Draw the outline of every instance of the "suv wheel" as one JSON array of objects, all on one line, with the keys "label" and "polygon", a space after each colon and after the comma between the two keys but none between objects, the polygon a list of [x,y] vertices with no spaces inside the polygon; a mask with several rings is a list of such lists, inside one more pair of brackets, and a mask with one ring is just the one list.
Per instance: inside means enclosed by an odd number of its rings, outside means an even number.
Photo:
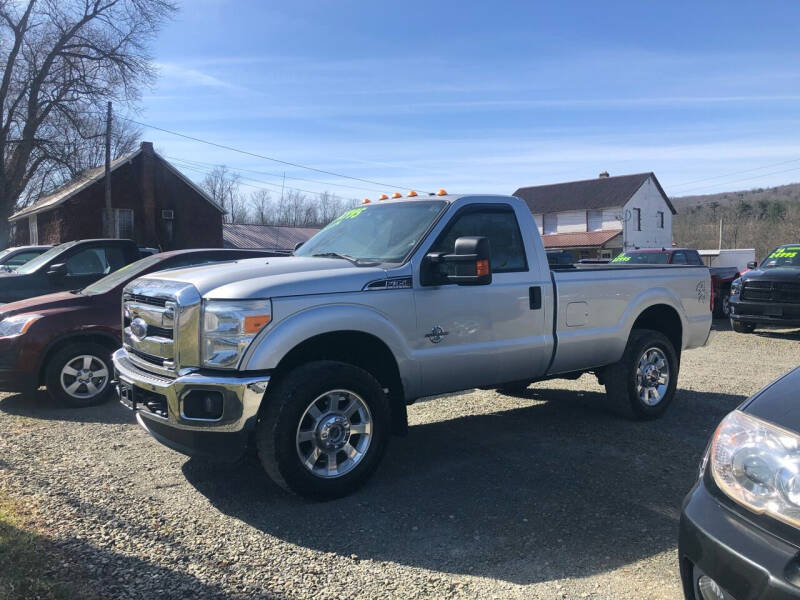
[{"label": "suv wheel", "polygon": [[622,413],[626,416],[640,420],[646,420],[658,418],[664,413],[674,397],[679,369],[679,360],[671,341],[660,332],[644,329],[633,329],[622,358],[619,362],[606,368],[604,376],[607,395]]},{"label": "suv wheel", "polygon": [[380,384],[369,372],[349,364],[331,361],[317,361],[299,367],[287,374],[266,397],[256,433],[259,458],[268,475],[281,486],[300,495],[317,499],[331,499],[349,494],[365,482],[378,466],[387,446],[390,430],[390,412],[389,401]]},{"label": "suv wheel", "polygon": [[84,407],[102,403],[110,398],[111,388],[110,382],[112,378],[110,352],[104,345],[91,342],[71,343],[58,351],[50,358],[46,367],[45,379],[48,393],[56,400],[70,407]]}]

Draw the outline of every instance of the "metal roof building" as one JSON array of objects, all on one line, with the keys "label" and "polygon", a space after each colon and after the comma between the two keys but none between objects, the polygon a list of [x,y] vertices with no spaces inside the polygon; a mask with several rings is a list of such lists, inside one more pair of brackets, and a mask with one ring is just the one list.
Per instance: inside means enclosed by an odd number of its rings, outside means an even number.
[{"label": "metal roof building", "polygon": [[259,249],[290,253],[298,243],[307,241],[320,230],[312,228],[287,227],[249,224],[223,224],[223,243],[226,248]]}]

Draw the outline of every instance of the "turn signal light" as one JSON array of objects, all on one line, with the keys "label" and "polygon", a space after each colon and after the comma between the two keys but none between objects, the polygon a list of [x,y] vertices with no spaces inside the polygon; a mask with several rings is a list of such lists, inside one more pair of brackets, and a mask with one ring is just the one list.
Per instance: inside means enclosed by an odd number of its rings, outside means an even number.
[{"label": "turn signal light", "polygon": [[437,195],[441,196],[446,195],[447,195],[447,191],[443,189],[439,189],[437,193]]},{"label": "turn signal light", "polygon": [[476,261],[476,276],[487,276],[489,273],[489,262],[487,259],[484,259]]},{"label": "turn signal light", "polygon": [[396,199],[397,198],[401,198],[402,196],[402,194],[398,192],[394,192],[396,193],[393,193],[392,198]]},{"label": "turn signal light", "polygon": [[246,316],[244,320],[244,334],[253,334],[259,331],[269,323],[271,319],[271,315],[253,315],[249,316]]},{"label": "turn signal light", "polygon": [[408,197],[414,197],[418,196],[417,192],[414,190],[410,190],[408,194]]},{"label": "turn signal light", "polygon": [[384,200],[388,199],[388,198],[387,194],[383,193],[385,194],[381,194],[378,199],[380,200]]}]

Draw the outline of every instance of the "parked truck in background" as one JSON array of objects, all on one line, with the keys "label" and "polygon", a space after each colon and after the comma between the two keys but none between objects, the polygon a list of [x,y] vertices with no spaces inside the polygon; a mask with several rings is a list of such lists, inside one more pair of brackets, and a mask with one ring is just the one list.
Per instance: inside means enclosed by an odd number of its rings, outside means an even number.
[{"label": "parked truck in background", "polygon": [[734,330],[741,333],[751,333],[758,327],[800,327],[800,244],[788,244],[774,248],[759,265],[755,262],[748,264],[749,270],[733,282],[731,291],[730,312],[731,325]]},{"label": "parked truck in background", "polygon": [[675,393],[682,351],[705,344],[711,326],[708,267],[657,265],[622,266],[588,265],[552,272],[535,222],[524,201],[509,196],[442,195],[369,203],[344,213],[290,256],[176,270],[133,280],[124,291],[123,347],[113,355],[122,402],[135,411],[137,421],[159,441],[181,452],[235,460],[254,442],[265,471],[281,486],[313,498],[332,498],[349,493],[368,478],[383,457],[390,434],[407,430],[406,406],[420,398],[477,387],[521,387],[538,380],[594,373],[622,412],[638,419],[653,419],[665,412]]}]

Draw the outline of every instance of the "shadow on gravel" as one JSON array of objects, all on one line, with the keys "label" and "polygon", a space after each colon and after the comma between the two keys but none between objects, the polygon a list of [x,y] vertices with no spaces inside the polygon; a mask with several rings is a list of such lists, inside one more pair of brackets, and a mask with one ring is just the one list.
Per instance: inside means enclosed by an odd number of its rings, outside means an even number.
[{"label": "shadow on gravel", "polygon": [[181,565],[176,565],[175,570],[155,565],[144,560],[99,548],[75,538],[56,541],[0,521],[0,574],[0,598],[7,600],[65,600],[69,599],[98,600],[105,598],[149,599],[170,597],[209,600],[221,600],[228,597],[218,588],[180,571]]},{"label": "shadow on gravel", "polygon": [[622,420],[603,408],[604,395],[533,387],[525,396],[540,402],[524,408],[415,426],[406,438],[393,439],[385,460],[374,477],[363,489],[346,499],[316,504],[286,494],[267,481],[256,460],[233,470],[189,459],[182,467],[187,480],[221,511],[281,539],[317,550],[379,561],[390,561],[438,571],[490,577],[522,584],[568,577],[582,577],[609,570],[676,547],[680,502],[695,480],[701,453],[719,420],[742,401],[745,396],[679,391],[672,409],[659,421],[639,423]]},{"label": "shadow on gravel", "polygon": [[749,335],[756,335],[763,338],[787,340],[792,341],[800,341],[800,329],[796,330],[780,330],[760,329],[756,329],[754,333]]},{"label": "shadow on gravel", "polygon": [[66,407],[52,399],[43,388],[32,394],[13,394],[0,399],[0,411],[10,415],[29,417],[33,419],[91,423],[135,423],[132,412],[126,409],[113,397],[105,403],[97,406],[82,408],[74,408]]}]

